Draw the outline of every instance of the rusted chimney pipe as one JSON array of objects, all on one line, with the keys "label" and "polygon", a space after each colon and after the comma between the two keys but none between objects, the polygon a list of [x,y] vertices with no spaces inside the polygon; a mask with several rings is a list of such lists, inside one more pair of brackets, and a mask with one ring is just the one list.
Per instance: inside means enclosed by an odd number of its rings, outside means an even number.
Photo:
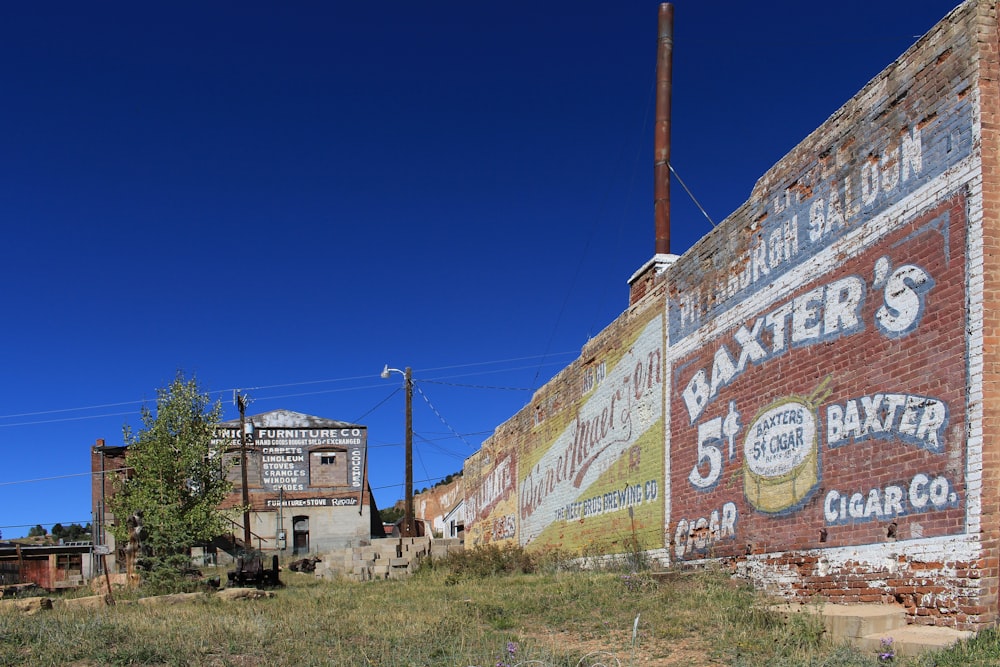
[{"label": "rusted chimney pipe", "polygon": [[670,174],[669,170],[672,82],[673,12],[673,5],[669,3],[661,3],[659,10],[658,33],[656,111],[654,149],[654,194],[655,254],[670,254]]}]

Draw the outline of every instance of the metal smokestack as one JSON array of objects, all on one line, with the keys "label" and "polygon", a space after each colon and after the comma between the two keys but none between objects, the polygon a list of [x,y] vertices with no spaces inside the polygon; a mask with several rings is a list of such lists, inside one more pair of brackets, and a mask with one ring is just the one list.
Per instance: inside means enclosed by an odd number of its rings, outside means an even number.
[{"label": "metal smokestack", "polygon": [[672,82],[673,14],[673,5],[669,3],[662,3],[659,8],[658,34],[656,110],[654,150],[654,194],[655,254],[670,254],[670,174],[669,170]]}]

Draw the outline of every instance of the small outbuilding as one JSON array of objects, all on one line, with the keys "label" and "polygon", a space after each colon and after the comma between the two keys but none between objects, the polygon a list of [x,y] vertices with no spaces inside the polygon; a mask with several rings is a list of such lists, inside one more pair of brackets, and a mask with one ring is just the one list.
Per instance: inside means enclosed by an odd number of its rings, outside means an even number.
[{"label": "small outbuilding", "polygon": [[84,584],[91,576],[91,556],[92,546],[88,543],[65,545],[26,545],[15,543],[0,543],[0,591],[14,590],[20,586],[31,584],[51,592],[58,590],[75,588]]}]

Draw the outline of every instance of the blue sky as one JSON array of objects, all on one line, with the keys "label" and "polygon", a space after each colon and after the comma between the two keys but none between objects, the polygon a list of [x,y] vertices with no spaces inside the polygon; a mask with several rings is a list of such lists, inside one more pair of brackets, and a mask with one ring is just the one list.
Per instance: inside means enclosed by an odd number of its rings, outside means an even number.
[{"label": "blue sky", "polygon": [[[121,445],[123,423],[138,424],[139,406],[182,370],[225,404],[224,418],[235,418],[231,390],[243,387],[252,398],[249,414],[283,408],[369,426],[369,483],[383,508],[403,496],[403,397],[400,378],[379,379],[383,365],[414,368],[415,488],[461,469],[463,460],[627,306],[627,278],[653,255],[652,127],[658,3],[641,1],[364,3],[332,2],[6,3],[0,9],[0,218],[3,222],[4,383],[0,384],[0,529],[5,537],[23,536],[32,525],[89,521],[89,450],[97,438]],[[679,0],[675,2],[672,165],[716,223],[743,203],[757,178],[955,6],[953,0],[731,3]],[[671,249],[680,255],[711,226],[674,181]]]}]

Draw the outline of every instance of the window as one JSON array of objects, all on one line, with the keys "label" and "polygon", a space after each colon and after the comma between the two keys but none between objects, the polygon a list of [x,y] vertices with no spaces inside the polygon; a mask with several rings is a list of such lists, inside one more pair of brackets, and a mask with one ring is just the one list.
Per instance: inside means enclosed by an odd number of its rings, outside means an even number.
[{"label": "window", "polygon": [[335,448],[331,446],[323,446],[311,451],[309,457],[310,475],[309,473],[310,486],[315,488],[328,487],[341,487],[348,486],[348,463],[350,458],[344,448]]}]

